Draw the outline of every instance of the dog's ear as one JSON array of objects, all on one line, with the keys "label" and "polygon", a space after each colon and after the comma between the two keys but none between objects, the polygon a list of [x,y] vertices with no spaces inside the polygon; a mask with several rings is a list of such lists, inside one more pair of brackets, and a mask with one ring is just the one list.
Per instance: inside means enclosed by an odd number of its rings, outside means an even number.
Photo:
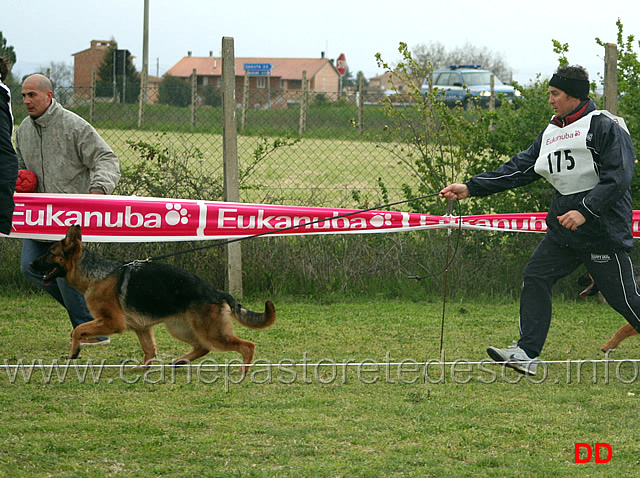
[{"label": "dog's ear", "polygon": [[79,225],[74,225],[69,227],[64,240],[64,246],[70,247],[81,243],[82,238],[81,229]]}]

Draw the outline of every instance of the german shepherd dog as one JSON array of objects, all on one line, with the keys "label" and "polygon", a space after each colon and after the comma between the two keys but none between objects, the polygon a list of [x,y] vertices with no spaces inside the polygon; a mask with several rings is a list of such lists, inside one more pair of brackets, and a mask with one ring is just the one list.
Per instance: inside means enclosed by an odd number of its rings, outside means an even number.
[{"label": "german shepherd dog", "polygon": [[[601,348],[602,353],[615,350],[620,343],[627,338],[639,333],[628,323],[618,329],[613,335]],[[582,275],[578,280],[578,284],[586,288],[578,295],[583,298],[598,295],[600,301],[604,301],[604,299],[599,292],[599,289],[595,282],[588,272]]]},{"label": "german shepherd dog", "polygon": [[246,310],[229,294],[218,290],[200,277],[174,266],[147,261],[119,262],[109,260],[83,246],[80,226],[70,226],[65,238],[52,244],[47,253],[32,262],[31,266],[38,272],[43,274],[43,283],[47,284],[59,277],[64,277],[70,285],[84,295],[88,308],[94,319],[78,326],[72,331],[70,359],[79,357],[81,340],[99,336],[107,336],[130,329],[136,333],[144,352],[143,365],[148,366],[156,356],[156,345],[152,327],[163,322],[172,336],[192,346],[192,351],[173,361],[173,364],[187,364],[205,355],[212,350],[235,351],[241,354],[247,370],[253,359],[255,343],[235,337],[232,319],[247,327],[259,329],[271,326],[276,321],[275,309],[271,301],[266,302],[264,314]]}]

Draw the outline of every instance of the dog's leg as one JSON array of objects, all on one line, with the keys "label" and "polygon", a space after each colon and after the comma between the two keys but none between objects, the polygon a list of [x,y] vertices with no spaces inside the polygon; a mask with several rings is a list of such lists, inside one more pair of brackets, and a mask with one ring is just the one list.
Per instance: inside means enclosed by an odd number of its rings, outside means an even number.
[{"label": "dog's leg", "polygon": [[223,306],[213,305],[207,311],[203,311],[201,318],[203,323],[207,326],[206,330],[200,327],[194,326],[193,328],[200,342],[204,344],[209,344],[210,350],[234,351],[241,354],[245,365],[242,370],[237,371],[247,373],[252,363],[255,351],[255,343],[238,338],[235,334],[233,324],[232,313],[227,303]]},{"label": "dog's leg", "polygon": [[125,330],[126,326],[124,315],[120,307],[111,305],[111,303],[105,304],[102,299],[96,300],[92,297],[90,298],[85,295],[89,311],[95,319],[91,321],[78,325],[72,332],[72,340],[70,358],[75,360],[79,355],[81,341],[94,337],[103,336],[109,336],[115,333],[121,333]]},{"label": "dog's leg", "polygon": [[234,336],[228,337],[227,337],[210,340],[211,345],[214,349],[224,351],[233,351],[241,354],[245,365],[242,369],[236,370],[236,372],[242,372],[246,373],[248,372],[253,361],[255,350],[255,344],[250,341],[244,340]]},{"label": "dog's leg", "polygon": [[172,365],[184,365],[188,364],[197,359],[206,355],[209,351],[208,349],[199,345],[194,345],[193,350],[189,353],[172,361]]},{"label": "dog's leg", "polygon": [[601,347],[601,351],[605,352],[613,350],[625,339],[639,333],[629,324],[625,324]]},{"label": "dog's leg", "polygon": [[255,343],[235,337],[231,340],[225,343],[225,350],[229,350],[238,352],[242,355],[245,365],[243,368],[244,373],[248,373],[248,372],[253,361],[255,350]]},{"label": "dog's leg", "polygon": [[116,332],[121,332],[108,325],[112,322],[99,319],[94,319],[94,320],[80,324],[73,331],[71,335],[71,351],[69,357],[71,359],[75,359],[79,356],[81,345],[81,341],[94,337],[103,336],[109,336]]},{"label": "dog's leg", "polygon": [[183,365],[188,364],[197,359],[207,354],[210,350],[199,341],[190,322],[187,318],[183,318],[180,320],[169,320],[164,323],[168,331],[173,337],[190,345],[193,347],[192,351],[187,354],[172,361],[172,365]]},{"label": "dog's leg", "polygon": [[135,332],[136,333],[144,353],[143,361],[143,365],[140,367],[134,367],[137,368],[144,368],[148,367],[150,363],[156,356],[157,348],[153,331],[152,327],[148,327],[143,329],[136,329]]}]

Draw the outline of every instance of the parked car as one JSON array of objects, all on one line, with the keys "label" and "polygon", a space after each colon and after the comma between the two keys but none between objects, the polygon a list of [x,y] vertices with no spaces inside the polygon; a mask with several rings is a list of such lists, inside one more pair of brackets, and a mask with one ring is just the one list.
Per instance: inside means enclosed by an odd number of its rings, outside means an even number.
[{"label": "parked car", "polygon": [[[488,107],[491,95],[491,76],[494,75],[494,89],[496,97],[496,106],[500,105],[502,101],[512,102],[521,97],[521,93],[512,86],[505,84],[489,70],[481,69],[481,65],[452,65],[446,70],[437,70],[432,73],[433,88],[444,94],[445,102],[451,106],[460,105],[466,108],[477,104],[482,107]],[[429,78],[426,78],[421,89],[423,95],[429,90]]]}]

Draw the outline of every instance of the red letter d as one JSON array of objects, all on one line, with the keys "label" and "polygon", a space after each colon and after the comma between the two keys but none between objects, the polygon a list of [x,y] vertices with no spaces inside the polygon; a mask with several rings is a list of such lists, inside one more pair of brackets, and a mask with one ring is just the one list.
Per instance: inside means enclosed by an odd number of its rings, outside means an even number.
[{"label": "red letter d", "polygon": [[[587,463],[591,461],[592,455],[592,449],[590,445],[586,443],[575,443],[574,446],[575,454],[575,458],[574,463]],[[581,459],[580,456],[580,448],[585,448],[589,451],[588,452],[586,459]]]},{"label": "red letter d", "polygon": [[[595,446],[595,462],[598,463],[607,463],[611,460],[612,456],[612,449],[610,445],[606,443],[596,443]],[[608,449],[608,456],[604,459],[603,460],[600,456],[600,447]]]}]

